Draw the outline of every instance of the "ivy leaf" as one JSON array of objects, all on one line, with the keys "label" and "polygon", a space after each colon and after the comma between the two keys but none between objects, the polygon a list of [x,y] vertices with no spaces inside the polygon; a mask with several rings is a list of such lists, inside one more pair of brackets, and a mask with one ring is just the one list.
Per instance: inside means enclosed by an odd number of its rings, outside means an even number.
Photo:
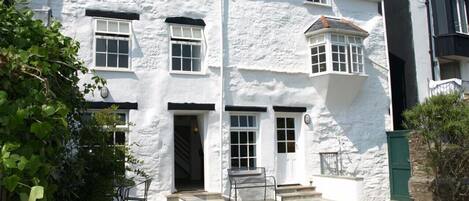
[{"label": "ivy leaf", "polygon": [[20,146],[20,144],[14,143],[5,143],[2,148],[1,154],[2,152],[2,157],[7,156],[5,157],[9,157],[10,152],[19,148]]},{"label": "ivy leaf", "polygon": [[20,193],[20,200],[23,201],[28,201],[28,196],[29,198],[28,194],[24,193]]},{"label": "ivy leaf", "polygon": [[41,186],[33,186],[31,189],[30,195],[28,201],[36,201],[38,199],[42,199],[44,195],[44,188]]},{"label": "ivy leaf", "polygon": [[39,157],[40,156],[35,155],[32,155],[29,161],[27,168],[29,170],[29,174],[31,175],[35,175],[35,174],[39,169],[41,165],[41,161]]},{"label": "ivy leaf", "polygon": [[19,177],[16,175],[13,175],[6,177],[3,179],[3,183],[5,187],[8,191],[13,192],[16,187],[17,186],[19,181],[20,181],[20,177]]},{"label": "ivy leaf", "polygon": [[19,170],[22,171],[23,171],[28,163],[28,161],[24,156],[20,156],[22,157],[19,159],[18,165],[17,165]]},{"label": "ivy leaf", "polygon": [[31,125],[30,131],[35,134],[38,138],[43,139],[47,137],[49,135],[52,130],[52,125],[47,122],[36,122]]},{"label": "ivy leaf", "polygon": [[53,115],[56,111],[54,107],[50,105],[42,105],[42,114],[45,118],[46,117]]},{"label": "ivy leaf", "polygon": [[7,93],[4,91],[0,91],[0,105],[1,105],[7,101]]}]

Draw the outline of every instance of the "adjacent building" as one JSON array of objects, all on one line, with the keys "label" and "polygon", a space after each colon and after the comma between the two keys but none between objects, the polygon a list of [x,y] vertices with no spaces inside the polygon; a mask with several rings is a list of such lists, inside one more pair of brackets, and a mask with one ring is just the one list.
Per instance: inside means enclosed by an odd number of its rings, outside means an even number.
[{"label": "adjacent building", "polygon": [[[114,104],[119,106],[119,114],[131,124],[129,132],[115,132],[113,143],[130,145],[135,156],[144,161],[142,168],[153,178],[149,193],[151,201],[166,200],[166,196],[178,191],[195,189],[229,195],[227,169],[241,167],[265,167],[268,175],[275,176],[278,184],[314,185],[324,198],[343,200],[390,200],[386,132],[393,129],[390,89],[390,75],[385,25],[380,0],[293,0],[271,1],[249,0],[176,0],[166,1],[144,0],[133,1],[111,0],[78,0],[58,1],[33,0],[33,8],[51,11],[53,18],[63,23],[63,33],[80,42],[80,56],[88,67],[107,80],[107,88],[87,97],[93,109],[104,108]],[[92,74],[83,75],[83,81],[89,80]]]}]

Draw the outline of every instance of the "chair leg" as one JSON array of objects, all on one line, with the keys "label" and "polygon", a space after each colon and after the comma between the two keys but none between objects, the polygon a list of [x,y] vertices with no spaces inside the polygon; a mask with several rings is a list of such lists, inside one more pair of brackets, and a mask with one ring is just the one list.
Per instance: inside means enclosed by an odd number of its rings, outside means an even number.
[{"label": "chair leg", "polygon": [[237,201],[237,189],[236,188],[234,189],[235,193],[235,201]]},{"label": "chair leg", "polygon": [[230,184],[229,200],[230,201],[231,201],[232,188]]},{"label": "chair leg", "polygon": [[266,192],[267,186],[265,184],[264,189],[264,201],[266,200]]}]

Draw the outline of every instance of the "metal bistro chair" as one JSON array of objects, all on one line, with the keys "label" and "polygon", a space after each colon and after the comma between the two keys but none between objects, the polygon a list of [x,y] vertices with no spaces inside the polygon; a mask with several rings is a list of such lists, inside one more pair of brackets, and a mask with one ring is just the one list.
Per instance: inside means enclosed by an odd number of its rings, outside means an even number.
[{"label": "metal bistro chair", "polygon": [[[130,187],[124,187],[121,189],[122,197],[122,201],[147,201],[148,197],[148,192],[152,179],[148,179],[140,183]],[[144,185],[144,190],[143,197],[136,197],[130,196],[130,190],[140,185]]]},{"label": "metal bistro chair", "polygon": [[[264,199],[266,201],[267,187],[273,187],[274,191],[275,201],[276,199],[276,182],[275,177],[271,176],[266,176],[264,167],[253,167],[249,168],[236,168],[228,169],[228,173],[230,185],[230,191],[229,200],[231,200],[232,190],[234,189],[235,193],[234,197],[235,201],[237,201],[237,189],[258,188],[264,188]],[[271,181],[271,183],[268,182]]]}]

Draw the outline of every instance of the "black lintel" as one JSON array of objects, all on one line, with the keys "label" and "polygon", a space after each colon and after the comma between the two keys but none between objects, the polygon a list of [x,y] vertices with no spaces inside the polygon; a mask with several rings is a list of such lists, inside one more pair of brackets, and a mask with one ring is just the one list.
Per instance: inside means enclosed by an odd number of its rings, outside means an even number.
[{"label": "black lintel", "polygon": [[251,106],[240,106],[226,105],[225,107],[225,111],[232,111],[249,112],[267,112],[267,107]]},{"label": "black lintel", "polygon": [[137,103],[125,102],[87,102],[87,106],[88,105],[90,109],[103,109],[111,107],[113,105],[119,106],[118,107],[118,109],[138,109],[138,105]]},{"label": "black lintel", "polygon": [[215,104],[210,104],[192,103],[176,103],[168,102],[168,110],[201,110],[214,111],[215,109]]},{"label": "black lintel", "polygon": [[86,9],[85,14],[85,16],[98,17],[113,18],[117,19],[134,20],[138,20],[140,19],[140,15],[138,13],[124,12],[106,11],[102,10]]},{"label": "black lintel", "polygon": [[307,108],[305,107],[300,107],[284,106],[273,106],[273,110],[276,112],[291,112],[302,113],[307,111]]},{"label": "black lintel", "polygon": [[200,19],[196,19],[185,17],[167,17],[165,21],[166,23],[170,23],[180,24],[189,25],[204,26],[206,25],[204,21],[205,20]]}]

